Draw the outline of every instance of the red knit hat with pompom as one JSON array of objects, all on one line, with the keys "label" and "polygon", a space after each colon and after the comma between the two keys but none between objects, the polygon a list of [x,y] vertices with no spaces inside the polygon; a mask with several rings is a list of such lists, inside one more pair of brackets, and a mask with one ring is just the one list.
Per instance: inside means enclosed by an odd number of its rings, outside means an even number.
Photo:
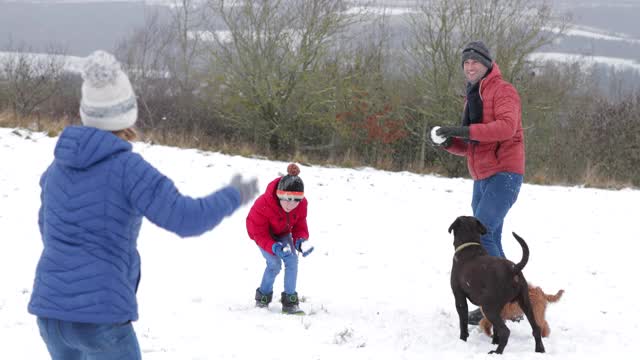
[{"label": "red knit hat with pompom", "polygon": [[300,168],[296,164],[290,163],[287,168],[287,175],[283,176],[280,180],[277,187],[277,195],[279,199],[284,200],[288,200],[301,201],[304,196],[304,185],[302,179],[298,176],[300,172]]}]

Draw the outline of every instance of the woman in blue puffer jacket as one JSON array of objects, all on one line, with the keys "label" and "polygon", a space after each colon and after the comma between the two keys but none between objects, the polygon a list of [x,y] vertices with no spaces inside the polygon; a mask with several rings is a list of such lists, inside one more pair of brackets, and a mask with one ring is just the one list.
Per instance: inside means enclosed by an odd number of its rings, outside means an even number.
[{"label": "woman in blue puffer jacket", "polygon": [[205,197],[193,198],[181,195],[172,182],[132,150],[130,142],[136,136],[132,128],[137,118],[137,104],[130,82],[113,56],[98,50],[88,58],[84,67],[80,114],[84,126],[71,126],[64,129],[55,147],[54,160],[41,177],[41,207],[39,213],[39,225],[44,247],[37,266],[33,290],[28,310],[37,317],[40,333],[53,359],[141,359],[140,348],[131,323],[139,318],[136,293],[140,277],[140,257],[137,250],[137,239],[143,216],[157,225],[183,237],[199,235],[213,228],[256,195],[258,190],[256,180],[245,181],[238,175],[233,177],[231,184]]}]

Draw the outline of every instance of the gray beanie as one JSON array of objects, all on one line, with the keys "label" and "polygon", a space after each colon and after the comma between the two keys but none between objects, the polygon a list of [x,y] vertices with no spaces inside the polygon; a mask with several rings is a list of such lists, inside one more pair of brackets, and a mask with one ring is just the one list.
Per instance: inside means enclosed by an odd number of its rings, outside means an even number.
[{"label": "gray beanie", "polygon": [[489,50],[486,46],[482,41],[473,41],[466,45],[462,52],[462,64],[464,67],[464,62],[469,59],[473,59],[481,63],[489,69],[491,69],[493,61]]}]

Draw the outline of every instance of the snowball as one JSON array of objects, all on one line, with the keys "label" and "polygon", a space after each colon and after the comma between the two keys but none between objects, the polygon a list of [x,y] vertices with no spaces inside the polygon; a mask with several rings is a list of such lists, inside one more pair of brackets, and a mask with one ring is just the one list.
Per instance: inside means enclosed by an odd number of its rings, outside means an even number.
[{"label": "snowball", "polygon": [[446,139],[445,137],[439,136],[436,133],[436,132],[440,127],[438,126],[434,126],[436,127],[433,127],[430,134],[431,136],[431,140],[436,144],[442,144]]}]

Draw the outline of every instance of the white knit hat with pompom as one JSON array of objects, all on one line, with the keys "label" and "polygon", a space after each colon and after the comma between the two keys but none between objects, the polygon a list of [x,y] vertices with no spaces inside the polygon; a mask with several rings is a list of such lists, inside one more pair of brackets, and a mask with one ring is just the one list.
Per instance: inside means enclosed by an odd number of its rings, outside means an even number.
[{"label": "white knit hat with pompom", "polygon": [[122,70],[119,63],[114,56],[102,50],[94,51],[86,60],[82,72],[83,83],[82,88],[82,97],[80,105],[80,116],[84,125],[110,131],[122,130],[133,126],[137,119],[137,102],[130,82],[127,76]]}]

